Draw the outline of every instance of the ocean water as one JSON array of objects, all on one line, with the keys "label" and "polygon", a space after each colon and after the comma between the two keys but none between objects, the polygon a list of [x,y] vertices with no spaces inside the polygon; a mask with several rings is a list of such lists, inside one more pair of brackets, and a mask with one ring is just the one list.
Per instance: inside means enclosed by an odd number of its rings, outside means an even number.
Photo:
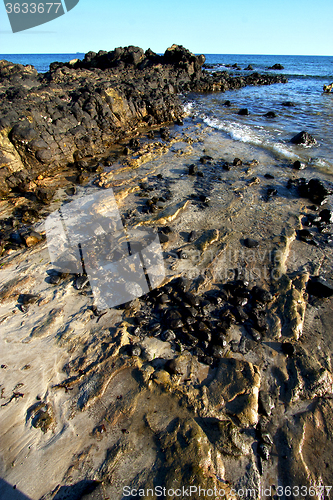
[{"label": "ocean water", "polygon": [[44,72],[48,71],[51,63],[56,61],[61,62],[68,62],[73,59],[83,59],[85,54],[83,53],[76,53],[74,54],[0,54],[0,60],[4,59],[13,62],[13,63],[26,65],[28,64],[32,65],[36,68],[38,72]]},{"label": "ocean water", "polygon": [[[333,93],[329,94],[323,93],[323,85],[333,83],[333,56],[290,56],[268,55],[238,55],[206,54],[206,63],[215,65],[207,71],[227,71],[236,75],[246,75],[251,72],[243,70],[250,63],[255,71],[261,73],[284,74],[288,79],[288,84],[276,84],[268,86],[248,87],[223,93],[197,94],[190,94],[184,97],[184,104],[189,115],[195,120],[201,121],[227,138],[261,148],[269,152],[278,160],[292,161],[299,159],[333,175]],[[0,59],[6,59],[16,63],[31,64],[40,72],[48,71],[50,62],[58,61],[66,62],[72,59],[85,57],[83,53],[74,54],[35,54],[13,55],[0,54]],[[304,129],[315,137],[319,144],[311,148],[290,145],[290,140],[293,136]],[[238,109],[247,107],[249,111],[249,116],[238,116]],[[276,63],[284,65],[284,70],[267,70]],[[271,119],[262,116],[269,111],[274,111],[278,117]],[[295,106],[289,107],[281,105],[286,101],[291,101]],[[231,100],[231,106],[227,107],[222,104],[227,100]],[[241,70],[228,67],[236,63]]]},{"label": "ocean water", "polygon": [[[333,174],[333,94],[323,93],[323,85],[333,83],[333,57],[309,56],[230,55],[218,55],[208,54],[206,58],[206,64],[214,64],[214,68],[207,71],[227,71],[235,75],[243,75],[250,74],[244,68],[251,64],[254,71],[261,73],[282,74],[288,78],[288,83],[254,87],[249,86],[242,89],[228,91],[224,93],[213,93],[202,95],[193,94],[186,96],[186,108],[194,119],[201,120],[227,138],[252,145],[268,151],[278,160],[292,161],[299,159],[327,173]],[[318,142],[316,146],[309,148],[291,145],[290,138],[304,130],[314,136]],[[278,63],[282,64],[284,70],[268,70],[268,67]],[[238,116],[239,108],[248,108],[250,114],[246,116]],[[277,116],[270,119],[262,116],[269,111],[274,111]],[[288,100],[295,105],[288,107],[281,105]],[[236,64],[242,69],[239,70],[226,66]],[[231,100],[231,106],[227,107],[222,104],[227,100]]]}]

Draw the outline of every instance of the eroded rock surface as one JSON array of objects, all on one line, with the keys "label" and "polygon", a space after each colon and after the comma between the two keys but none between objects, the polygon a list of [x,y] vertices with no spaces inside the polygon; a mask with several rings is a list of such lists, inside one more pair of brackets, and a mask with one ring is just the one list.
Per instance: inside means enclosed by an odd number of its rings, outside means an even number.
[{"label": "eroded rock surface", "polygon": [[[135,141],[121,145],[121,153],[108,172],[93,171],[95,182],[66,193],[60,191],[58,204],[45,205],[45,214],[72,200],[78,200],[107,186],[112,187],[125,230],[138,226],[154,227],[160,236],[166,276],[158,287],[128,303],[101,310],[96,307],[88,275],[53,269],[44,239],[30,248],[21,240],[27,225],[44,235],[43,223],[22,220],[34,214],[23,211],[16,217],[5,215],[1,223],[7,237],[1,261],[0,323],[1,327],[1,477],[34,500],[73,497],[122,499],[125,487],[145,490],[159,486],[171,489],[180,484],[199,488],[224,490],[223,497],[232,499],[231,488],[252,488],[251,498],[262,499],[262,488],[272,487],[269,497],[277,494],[277,485],[309,487],[332,483],[331,453],[332,341],[331,330],[332,306],[332,247],[327,236],[318,229],[331,227],[329,213],[316,210],[301,196],[297,186],[306,186],[306,194],[331,196],[324,183],[304,181],[291,185],[285,166],[277,163],[270,169],[253,160],[253,149],[219,149],[216,133],[188,122],[174,136],[169,147],[138,147]],[[313,220],[319,245],[310,244],[297,236],[307,221]],[[105,258],[114,257],[112,243],[103,236],[96,245]],[[94,213],[105,214],[110,207],[107,202],[92,206]],[[235,159],[238,167],[227,169],[222,165]],[[267,190],[278,190],[278,194],[267,198]],[[275,172],[275,184],[266,172]],[[141,498],[155,498],[145,491]],[[189,176],[189,165],[197,167]],[[244,243],[251,237],[256,244]],[[124,154],[124,146],[133,150]],[[191,498],[201,498],[197,491]]]}]

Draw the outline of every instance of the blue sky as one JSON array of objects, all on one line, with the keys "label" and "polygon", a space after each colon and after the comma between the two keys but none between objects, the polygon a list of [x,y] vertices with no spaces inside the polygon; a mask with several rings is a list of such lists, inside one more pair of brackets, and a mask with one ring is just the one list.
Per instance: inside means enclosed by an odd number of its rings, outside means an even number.
[{"label": "blue sky", "polygon": [[250,54],[333,55],[333,0],[204,0],[170,0],[166,1],[150,0],[144,1],[136,0],[80,0],[77,6],[66,14],[44,25],[23,32],[12,34],[4,4],[0,2],[0,53],[6,54],[25,53],[71,53],[104,50],[110,50],[119,46],[136,45],[145,49],[149,47],[156,52],[161,52],[174,43],[180,44],[197,53]]}]

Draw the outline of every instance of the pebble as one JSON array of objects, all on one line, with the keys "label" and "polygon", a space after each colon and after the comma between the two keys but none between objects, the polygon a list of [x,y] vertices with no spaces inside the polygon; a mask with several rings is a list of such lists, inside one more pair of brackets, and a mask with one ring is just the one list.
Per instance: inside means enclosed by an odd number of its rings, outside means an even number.
[{"label": "pebble", "polygon": [[171,330],[167,330],[163,332],[160,337],[162,338],[160,339],[166,342],[170,342],[175,340],[176,338],[176,334]]},{"label": "pebble", "polygon": [[80,276],[76,278],[75,282],[75,286],[77,290],[81,290],[86,286],[89,284],[89,278],[86,276]]},{"label": "pebble", "polygon": [[269,417],[271,414],[274,407],[274,403],[272,398],[268,392],[263,391],[259,391],[259,412],[263,415],[267,417]]},{"label": "pebble", "polygon": [[297,160],[293,163],[292,167],[297,170],[304,170],[306,168],[306,164],[301,162],[298,160]]},{"label": "pebble", "polygon": [[307,229],[300,229],[302,230],[298,230],[298,236],[301,241],[309,243],[313,241],[313,234]]},{"label": "pebble", "polygon": [[198,238],[198,234],[197,231],[193,231],[195,230],[191,231],[188,237],[188,242],[192,242],[196,240]]},{"label": "pebble", "polygon": [[159,234],[159,238],[161,243],[167,243],[169,241],[169,237],[164,233],[157,233]]},{"label": "pebble", "polygon": [[23,236],[23,238],[27,247],[31,247],[39,243],[43,238],[40,234],[34,231],[32,231],[27,234]]},{"label": "pebble", "polygon": [[295,353],[295,347],[292,343],[288,342],[283,342],[281,346],[282,352],[286,355],[292,357]]},{"label": "pebble", "polygon": [[263,303],[267,303],[273,300],[273,298],[272,294],[268,291],[260,287],[256,286],[254,286],[251,291],[252,295],[255,300]]},{"label": "pebble", "polygon": [[324,298],[331,297],[333,294],[333,286],[323,278],[319,276],[314,276],[312,277],[311,277],[307,284],[307,292],[311,295],[313,295],[320,298]]},{"label": "pebble", "polygon": [[19,297],[18,301],[24,305],[28,305],[36,303],[37,301],[40,297],[40,295],[28,294],[21,294]]},{"label": "pebble", "polygon": [[259,455],[266,461],[268,461],[270,456],[270,447],[266,444],[264,443],[260,443],[258,449]]},{"label": "pebble", "polygon": [[141,350],[140,346],[136,345],[131,345],[130,347],[129,345],[128,351],[131,356],[140,356],[141,354]]},{"label": "pebble", "polygon": [[52,284],[56,285],[60,283],[61,279],[60,275],[52,275],[51,277],[50,275],[49,282]]},{"label": "pebble", "polygon": [[248,248],[257,248],[259,246],[259,242],[256,240],[252,238],[249,237],[244,240],[244,245]]}]

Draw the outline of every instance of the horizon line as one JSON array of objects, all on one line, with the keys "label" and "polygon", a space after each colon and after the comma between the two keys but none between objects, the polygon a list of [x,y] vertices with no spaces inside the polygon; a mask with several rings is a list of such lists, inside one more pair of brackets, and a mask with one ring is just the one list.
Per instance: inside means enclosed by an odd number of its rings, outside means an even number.
[{"label": "horizon line", "polygon": [[[229,56],[233,55],[238,56],[236,55],[243,56],[268,56],[291,57],[333,57],[333,55],[313,54],[280,54],[248,53],[221,53],[199,52],[192,52],[196,55],[202,55],[217,56]],[[87,52],[74,51],[76,52],[33,52],[25,53],[21,52],[9,53],[0,53],[0,55],[65,55],[86,54]],[[160,52],[156,52],[157,55],[163,55],[164,53]],[[115,49],[110,49],[112,50],[106,52],[110,52]],[[90,52],[96,52],[94,51],[87,51]],[[103,48],[99,50],[104,50]]]}]

